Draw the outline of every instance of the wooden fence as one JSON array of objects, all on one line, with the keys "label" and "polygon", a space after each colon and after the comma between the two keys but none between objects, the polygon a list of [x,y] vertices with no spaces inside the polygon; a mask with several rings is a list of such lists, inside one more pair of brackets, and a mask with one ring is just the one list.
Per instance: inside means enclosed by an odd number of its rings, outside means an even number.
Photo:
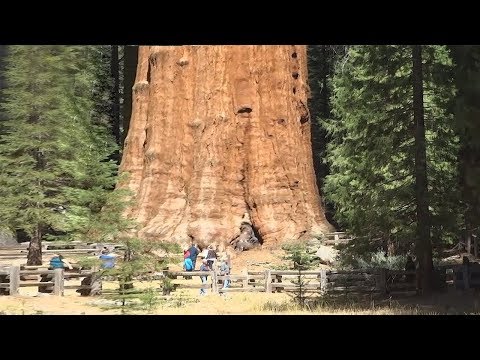
[{"label": "wooden fence", "polygon": [[[381,295],[410,292],[416,292],[416,273],[399,270],[375,269],[360,269],[358,270],[331,270],[309,271],[276,270],[254,271],[244,270],[241,274],[221,275],[214,271],[203,272],[199,271],[187,272],[183,271],[179,272],[166,271],[156,274],[153,279],[160,280],[166,277],[172,280],[172,290],[183,289],[205,289],[214,293],[241,292],[265,292],[269,293],[290,292],[302,292],[306,294],[357,295],[365,294],[376,295]],[[7,268],[0,269],[0,295],[16,295],[20,287],[28,287],[51,288],[54,295],[63,295],[64,289],[75,289],[86,290],[82,295],[89,294],[93,288],[101,289],[100,279],[95,283],[94,279],[99,279],[95,272],[80,270],[69,272],[62,269],[50,270],[44,268],[32,266],[11,266]],[[463,266],[438,268],[436,272],[440,288],[450,282],[454,284],[456,288],[467,288],[480,286],[480,271],[471,267],[466,270]],[[90,279],[83,284],[70,285],[65,282],[75,278]],[[229,286],[223,289],[223,285],[225,280],[230,280]],[[205,284],[201,280],[202,276],[207,276]],[[32,276],[37,276],[36,280],[32,281]]]},{"label": "wooden fence", "polygon": [[[54,295],[63,296],[65,289],[85,290],[82,294],[89,294],[91,290],[98,286],[91,279],[95,276],[95,272],[79,270],[72,272],[67,272],[63,269],[58,269],[50,270],[40,266],[11,266],[7,268],[0,269],[0,295],[18,295],[20,287],[38,287],[40,292],[54,293]],[[66,284],[65,281],[76,278],[79,279],[83,278],[91,281],[83,281],[83,283],[88,283],[88,285],[79,284],[73,285]]]},{"label": "wooden fence", "polygon": [[[254,271],[245,271],[237,275],[219,275],[215,272],[165,272],[163,275],[175,280],[181,278],[183,280],[173,282],[173,288],[207,289],[215,293],[234,292],[246,292],[257,291],[270,293],[283,292],[301,292],[322,295],[326,294],[337,295],[359,295],[363,294],[380,295],[416,292],[416,271],[411,271],[379,269],[360,269],[358,270],[331,270],[309,271],[276,270]],[[447,269],[451,269],[451,267],[438,268],[435,272],[439,289],[445,287],[447,283]],[[182,281],[202,276],[208,276],[208,283],[202,284],[200,280],[196,283]],[[230,286],[223,289],[223,284],[226,279],[230,280]]]},{"label": "wooden fence", "polygon": [[[53,242],[42,242],[42,253],[47,255],[56,253],[64,255],[99,255],[104,246],[117,249],[122,249],[122,246],[118,244],[104,243],[87,243],[69,242],[65,243]],[[13,246],[4,246],[0,247],[0,259],[17,259],[26,258],[28,251],[28,242]]]},{"label": "wooden fence", "polygon": [[330,233],[326,234],[326,238],[323,242],[324,245],[332,245],[334,246],[347,243],[351,241],[353,238],[351,235],[345,232],[332,232],[334,233]]}]

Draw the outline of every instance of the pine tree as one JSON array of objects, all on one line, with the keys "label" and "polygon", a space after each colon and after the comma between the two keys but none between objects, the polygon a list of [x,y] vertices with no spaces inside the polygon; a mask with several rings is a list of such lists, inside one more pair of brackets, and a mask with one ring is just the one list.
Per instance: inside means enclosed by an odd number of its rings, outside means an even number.
[{"label": "pine tree", "polygon": [[455,62],[455,82],[458,89],[455,110],[455,121],[461,146],[458,156],[458,160],[460,177],[459,181],[462,192],[461,207],[462,227],[465,231],[460,238],[467,238],[473,234],[478,236],[480,224],[480,173],[480,124],[478,120],[480,116],[480,46],[474,45],[458,45],[451,47],[452,56]]},{"label": "pine tree", "polygon": [[107,159],[115,149],[115,145],[108,133],[108,126],[99,119],[92,118],[94,105],[93,90],[96,81],[94,69],[96,65],[93,59],[93,48],[86,46],[10,46],[7,60],[5,101],[2,105],[6,115],[6,131],[0,140],[0,195],[2,203],[0,207],[0,219],[12,229],[23,229],[31,236],[27,265],[41,264],[41,240],[61,236],[68,239],[82,238],[91,228],[95,218],[107,201],[108,193],[114,188],[116,165]]},{"label": "pine tree", "polygon": [[[120,235],[116,238],[116,242],[123,245],[125,253],[124,258],[117,262],[115,268],[106,270],[100,275],[104,277],[113,276],[119,281],[119,289],[104,293],[105,297],[116,302],[111,307],[120,309],[123,314],[133,311],[143,310],[152,311],[160,302],[159,295],[161,290],[163,294],[168,294],[172,288],[171,280],[165,276],[159,283],[159,288],[152,287],[151,285],[154,281],[155,273],[162,270],[170,263],[179,261],[177,254],[181,253],[180,245],[166,242],[154,242]],[[146,282],[151,286],[143,288],[133,286],[134,280]],[[159,252],[163,255],[158,257]]]},{"label": "pine tree", "polygon": [[[321,123],[321,121],[332,117],[330,100],[332,89],[331,79],[335,70],[335,65],[344,57],[348,47],[344,45],[312,45],[307,48],[308,52],[308,68],[309,84],[311,95],[308,103],[312,120],[311,125],[313,161],[318,188],[323,186],[325,177],[329,174],[328,163],[324,161],[327,144],[327,132]],[[327,217],[330,222],[332,222],[333,209],[324,204]]]},{"label": "pine tree", "polygon": [[[328,200],[335,205],[337,219],[341,225],[358,236],[366,236],[351,243],[349,250],[359,255],[384,247],[385,241],[396,246],[396,252],[405,252],[410,250],[416,235],[415,179],[414,175],[415,149],[413,106],[412,53],[410,46],[354,46],[349,49],[345,63],[338,67],[333,80],[333,92],[332,101],[334,117],[324,122],[331,139],[328,148],[328,160],[332,174],[327,176],[324,192]],[[429,210],[432,239],[435,245],[452,241],[458,232],[458,202],[459,190],[457,182],[456,156],[458,147],[458,138],[455,134],[452,110],[455,91],[452,73],[453,65],[446,46],[423,46],[423,80]]]}]

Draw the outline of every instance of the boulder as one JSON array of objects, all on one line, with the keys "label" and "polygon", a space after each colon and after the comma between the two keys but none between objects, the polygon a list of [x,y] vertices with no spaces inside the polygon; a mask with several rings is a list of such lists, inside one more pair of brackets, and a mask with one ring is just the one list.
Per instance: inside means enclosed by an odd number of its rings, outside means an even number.
[{"label": "boulder", "polygon": [[10,231],[6,229],[0,229],[0,246],[14,246],[18,245],[15,235]]},{"label": "boulder", "polygon": [[333,265],[334,263],[337,259],[339,252],[339,251],[330,246],[320,245],[315,254],[316,257],[320,259],[320,262],[329,265]]}]

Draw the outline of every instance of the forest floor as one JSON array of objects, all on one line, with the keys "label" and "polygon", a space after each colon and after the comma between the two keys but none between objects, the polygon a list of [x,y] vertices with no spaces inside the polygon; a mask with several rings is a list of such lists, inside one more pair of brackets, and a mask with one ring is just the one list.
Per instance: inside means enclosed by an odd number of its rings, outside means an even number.
[{"label": "forest floor", "polygon": [[[131,314],[176,315],[291,315],[299,314],[310,315],[336,314],[341,315],[426,315],[449,314],[480,314],[480,295],[473,293],[466,293],[454,290],[426,297],[389,298],[380,300],[364,300],[339,298],[339,300],[320,300],[303,309],[294,303],[292,297],[284,293],[231,293],[224,295],[212,295],[200,296],[197,289],[182,289],[176,291],[151,310],[129,311],[125,312]],[[120,309],[111,307],[112,301],[101,297],[82,297],[73,290],[65,290],[65,296],[61,297],[45,294],[38,294],[36,288],[20,288],[20,295],[14,296],[0,296],[0,314],[9,315],[113,315],[123,313]],[[119,285],[112,283],[104,282],[104,288],[112,288]],[[149,284],[137,284],[141,288]]]}]

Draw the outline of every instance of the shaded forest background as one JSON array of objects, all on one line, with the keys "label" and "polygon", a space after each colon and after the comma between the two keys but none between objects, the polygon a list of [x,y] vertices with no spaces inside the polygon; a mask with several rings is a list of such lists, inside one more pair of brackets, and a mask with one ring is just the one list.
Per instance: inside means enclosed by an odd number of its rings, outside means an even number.
[{"label": "shaded forest background", "polygon": [[[339,229],[350,232],[358,238],[342,253],[351,263],[381,250],[389,255],[433,252],[433,258],[455,243],[477,236],[479,223],[480,176],[480,111],[479,46],[407,45],[315,45],[308,48],[309,59],[310,111],[312,118],[312,148],[317,179],[329,220]],[[118,220],[124,206],[118,192],[114,192],[124,139],[128,131],[137,57],[137,46],[98,46],[0,46],[0,226],[3,233],[14,232],[19,241],[30,241],[39,248],[40,240],[74,240],[87,238],[100,241],[112,238],[127,226]]]}]

